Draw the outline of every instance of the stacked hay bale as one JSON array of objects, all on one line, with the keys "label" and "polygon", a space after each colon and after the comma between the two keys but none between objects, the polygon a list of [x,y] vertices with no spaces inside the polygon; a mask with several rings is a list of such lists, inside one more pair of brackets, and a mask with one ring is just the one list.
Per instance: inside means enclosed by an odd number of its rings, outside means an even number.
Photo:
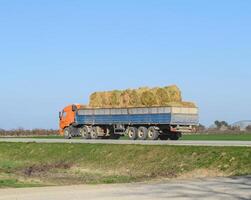
[{"label": "stacked hay bale", "polygon": [[129,89],[121,91],[122,90],[117,90],[105,92],[96,92],[91,95],[89,105],[91,107],[99,107],[103,108],[108,107],[135,107],[158,106],[170,106],[195,107],[195,104],[190,102],[183,102],[181,92],[179,88],[175,85],[171,85],[173,86],[169,86],[161,88],[160,87],[152,88],[144,87],[136,89]]}]

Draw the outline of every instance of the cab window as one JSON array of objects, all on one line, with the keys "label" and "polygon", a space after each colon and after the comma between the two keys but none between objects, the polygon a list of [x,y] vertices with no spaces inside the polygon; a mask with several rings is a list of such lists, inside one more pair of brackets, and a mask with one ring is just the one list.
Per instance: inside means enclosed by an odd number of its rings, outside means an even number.
[{"label": "cab window", "polygon": [[67,115],[67,112],[63,112],[62,115],[63,118],[65,119]]}]

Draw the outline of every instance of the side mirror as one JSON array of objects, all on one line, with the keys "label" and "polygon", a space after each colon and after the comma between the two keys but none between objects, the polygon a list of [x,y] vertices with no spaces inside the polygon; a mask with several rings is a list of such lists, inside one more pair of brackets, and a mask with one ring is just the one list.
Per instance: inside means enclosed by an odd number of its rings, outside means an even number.
[{"label": "side mirror", "polygon": [[73,113],[74,112],[78,110],[76,105],[73,105],[72,108]]},{"label": "side mirror", "polygon": [[62,118],[62,114],[63,113],[59,112],[59,117],[60,121]]}]

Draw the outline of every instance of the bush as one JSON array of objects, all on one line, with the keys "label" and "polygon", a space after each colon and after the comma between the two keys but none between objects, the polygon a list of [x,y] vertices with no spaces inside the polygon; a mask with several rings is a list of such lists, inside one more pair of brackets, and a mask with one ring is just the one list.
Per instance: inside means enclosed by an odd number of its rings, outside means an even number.
[{"label": "bush", "polygon": [[246,127],[246,131],[251,132],[251,125],[250,125]]}]

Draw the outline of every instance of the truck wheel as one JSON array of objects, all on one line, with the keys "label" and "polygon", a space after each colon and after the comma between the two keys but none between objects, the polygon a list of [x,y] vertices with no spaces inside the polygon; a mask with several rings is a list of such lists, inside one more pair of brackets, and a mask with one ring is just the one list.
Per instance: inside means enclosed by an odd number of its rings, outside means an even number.
[{"label": "truck wheel", "polygon": [[86,126],[80,129],[80,134],[83,139],[90,139],[91,138],[89,128]]},{"label": "truck wheel", "polygon": [[67,139],[71,139],[72,137],[71,133],[70,132],[70,128],[65,128],[64,131],[64,138]]},{"label": "truck wheel", "polygon": [[161,135],[159,136],[160,140],[168,140],[169,138],[169,136],[167,135]]},{"label": "truck wheel", "polygon": [[142,140],[146,140],[148,135],[148,131],[147,128],[143,127],[140,127],[138,130],[138,139]]},{"label": "truck wheel", "polygon": [[137,128],[133,127],[129,127],[128,130],[128,136],[130,140],[136,140],[138,135],[138,132]]},{"label": "truck wheel", "polygon": [[98,132],[96,127],[93,127],[91,130],[90,135],[92,140],[93,139],[98,139]]},{"label": "truck wheel", "polygon": [[158,140],[159,134],[159,132],[154,128],[156,127],[149,127],[148,132],[148,138],[151,140]]},{"label": "truck wheel", "polygon": [[121,135],[115,134],[111,134],[109,138],[109,139],[113,139],[116,140],[120,139]]},{"label": "truck wheel", "polygon": [[177,134],[172,133],[174,134],[170,134],[169,138],[171,139],[169,140],[180,140],[178,139],[182,136],[179,136],[182,134],[175,133]]}]

